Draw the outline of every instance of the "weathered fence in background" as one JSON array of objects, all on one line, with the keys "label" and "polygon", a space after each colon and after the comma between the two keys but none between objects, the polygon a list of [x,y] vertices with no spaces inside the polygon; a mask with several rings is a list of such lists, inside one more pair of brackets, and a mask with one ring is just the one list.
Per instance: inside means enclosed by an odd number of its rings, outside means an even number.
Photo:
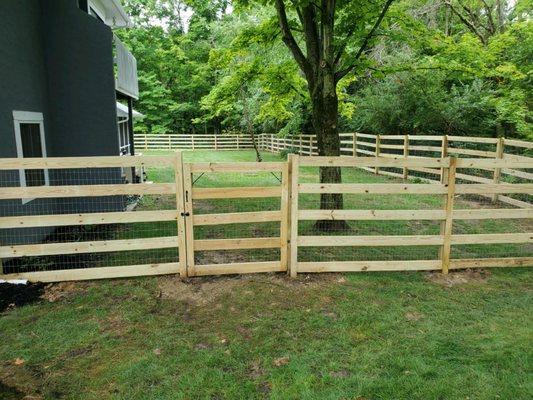
[{"label": "weathered fence in background", "polygon": [[[525,157],[488,159],[476,158],[374,157],[302,157],[291,155],[288,162],[240,163],[184,163],[180,151],[174,155],[160,156],[0,159],[0,173],[42,169],[76,173],[79,177],[97,170],[142,166],[164,181],[159,183],[108,183],[72,185],[51,178],[51,186],[20,187],[17,180],[3,181],[0,190],[0,229],[8,233],[0,245],[0,257],[3,261],[3,279],[23,278],[42,281],[76,280],[176,273],[185,276],[276,271],[290,271],[292,277],[299,272],[392,270],[443,270],[472,267],[513,266],[533,266],[533,233],[530,229],[533,208],[456,209],[458,196],[475,195],[533,194],[533,183],[464,182],[459,179],[462,170],[521,170],[533,168],[533,159]],[[440,171],[440,183],[362,183],[354,172],[362,168],[411,170],[428,169]],[[137,210],[109,211],[106,207],[113,203],[101,202],[93,212],[72,213],[67,206],[71,200],[117,197],[115,196],[139,196]],[[522,232],[503,232],[469,233],[469,226],[459,233],[453,231],[455,222],[465,220],[498,220],[523,220]],[[486,249],[501,243],[527,245],[516,255],[491,257],[491,253],[481,250],[470,258],[452,256],[454,246],[481,245]],[[343,175],[356,181],[336,184],[319,184],[317,171],[320,165],[348,169]],[[381,260],[365,260],[359,249],[370,248],[379,256],[381,247],[429,248],[428,250],[407,252],[401,258],[391,251]],[[311,222],[330,220],[357,221],[358,226],[328,231],[313,229]],[[397,225],[383,225],[377,230],[363,230],[365,222],[393,221],[416,222],[405,235]],[[320,195],[344,193],[346,209],[325,208]],[[430,196],[423,205],[418,202],[416,208],[398,209],[403,203],[402,197]],[[222,174],[232,186],[221,185],[202,187],[202,182],[212,183],[212,174]],[[23,213],[7,214],[22,199],[33,199]],[[53,240],[39,240],[35,229],[54,229]],[[64,201],[53,209],[35,200],[57,198]],[[15,239],[21,229],[30,243],[17,243]],[[260,176],[269,177],[270,186],[256,186]],[[221,252],[217,257],[205,256],[200,264],[197,259],[200,253]],[[299,252],[314,248],[318,249],[301,258]],[[248,225],[249,237],[243,237],[244,225]],[[363,196],[355,204],[349,196]],[[100,231],[90,231],[89,226],[100,226]],[[371,198],[379,208],[369,208]],[[234,227],[230,229],[217,229],[221,225]],[[341,248],[355,249],[341,252]],[[265,223],[269,228],[258,228]]]}]

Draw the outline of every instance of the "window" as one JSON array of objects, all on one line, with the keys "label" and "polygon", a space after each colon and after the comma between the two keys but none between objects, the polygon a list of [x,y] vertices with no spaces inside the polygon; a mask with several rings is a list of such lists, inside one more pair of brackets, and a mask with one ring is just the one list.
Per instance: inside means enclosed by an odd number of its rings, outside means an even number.
[{"label": "window", "polygon": [[[15,139],[17,151],[17,156],[26,158],[37,157],[46,157],[46,151],[44,127],[43,117],[42,113],[18,111],[13,111],[15,134]],[[49,176],[47,170],[37,169],[19,170],[20,186],[40,186],[49,185]],[[23,199],[24,204],[33,199]]]}]

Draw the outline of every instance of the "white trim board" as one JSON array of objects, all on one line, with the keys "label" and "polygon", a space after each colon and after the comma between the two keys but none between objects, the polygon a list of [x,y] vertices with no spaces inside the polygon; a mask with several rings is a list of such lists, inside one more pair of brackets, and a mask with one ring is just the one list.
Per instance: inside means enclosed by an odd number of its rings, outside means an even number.
[{"label": "white trim board", "polygon": [[[44,124],[44,118],[42,113],[38,112],[20,111],[14,110],[13,115],[15,138],[17,153],[17,158],[24,158],[20,128],[20,124],[25,123],[35,123],[39,124],[42,156],[43,158],[47,158]],[[21,187],[27,187],[24,169],[19,169],[19,182]],[[48,169],[44,169],[45,186],[49,186],[50,182]],[[33,198],[22,199],[22,204],[25,204],[35,199]]]}]

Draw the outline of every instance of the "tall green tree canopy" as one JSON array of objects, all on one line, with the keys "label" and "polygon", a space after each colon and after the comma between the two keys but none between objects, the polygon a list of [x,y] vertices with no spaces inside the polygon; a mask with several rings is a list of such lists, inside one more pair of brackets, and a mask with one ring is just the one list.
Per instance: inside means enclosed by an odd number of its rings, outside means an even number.
[{"label": "tall green tree canopy", "polygon": [[[267,132],[285,135],[296,133],[314,133],[333,125],[338,130],[356,130],[377,133],[413,133],[497,136],[531,138],[531,64],[533,50],[530,0],[509,1],[491,0],[396,0],[390,4],[384,0],[364,1],[290,1],[239,0],[235,2],[200,0],[128,0],[126,4],[136,26],[132,29],[118,31],[119,35],[132,49],[138,60],[141,97],[136,107],[148,117],[135,128],[150,133],[220,132],[224,130]],[[318,122],[313,106],[320,103],[330,109],[336,107],[327,101],[333,84],[339,113],[337,121],[322,113]],[[333,33],[328,27],[333,17]]]}]

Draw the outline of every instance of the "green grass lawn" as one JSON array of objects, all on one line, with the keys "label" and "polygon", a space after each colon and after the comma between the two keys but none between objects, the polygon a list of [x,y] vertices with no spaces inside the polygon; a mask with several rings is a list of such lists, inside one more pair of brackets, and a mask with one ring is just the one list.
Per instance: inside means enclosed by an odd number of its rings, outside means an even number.
[{"label": "green grass lawn", "polygon": [[[62,285],[53,291],[64,295],[59,300],[31,305],[5,312],[0,318],[0,393],[4,388],[4,399],[22,398],[22,393],[40,396],[45,399],[457,399],[530,399],[533,394],[531,372],[532,296],[533,275],[526,269],[492,270],[488,273],[455,273],[445,280],[441,276],[421,273],[386,273],[301,276],[295,281],[276,275],[193,279],[183,284],[176,277],[143,278]],[[8,395],[16,388],[20,396]]]},{"label": "green grass lawn", "polygon": [[[0,399],[40,398],[45,399],[479,399],[529,399],[533,397],[532,363],[532,272],[526,268],[494,269],[487,271],[456,272],[446,277],[438,273],[369,273],[302,275],[291,281],[283,273],[211,278],[194,278],[184,282],[173,276],[51,285],[43,302],[9,310],[0,315]],[[432,248],[386,248],[380,249],[308,249],[298,256],[304,260],[421,258],[434,256]],[[439,196],[402,196],[345,196],[347,208],[441,208]],[[335,234],[417,234],[434,232],[439,225],[417,221],[400,223],[350,223],[350,229]],[[256,224],[247,227],[234,224],[195,230],[196,238],[235,237],[278,235],[277,224]],[[204,201],[195,203],[195,212],[204,213],[277,209],[280,200],[258,199],[251,201]],[[200,186],[278,185],[272,174],[225,175],[206,174],[195,183]],[[511,232],[532,230],[527,221],[472,221],[456,227],[461,232]],[[132,224],[116,234],[120,237],[175,235],[175,224],[155,224]],[[186,152],[185,161],[253,161],[253,152]],[[531,255],[531,247],[492,246],[462,249],[459,256]],[[197,254],[197,263],[221,262],[224,258],[237,261],[277,257],[276,252],[229,252],[221,255]],[[177,254],[157,250],[122,259],[109,258],[98,261],[105,265],[173,259]],[[174,207],[172,196],[144,196],[137,209],[162,209]],[[391,182],[388,178],[349,168],[344,173],[345,182]],[[165,169],[150,169],[147,174],[152,181],[172,181],[172,172]],[[457,199],[458,207],[495,207],[466,199]],[[302,168],[302,180],[317,180],[317,170]],[[302,198],[304,208],[318,208],[316,195]],[[301,224],[301,233],[313,233],[312,224]],[[279,160],[278,156],[265,154],[265,160]]]}]

